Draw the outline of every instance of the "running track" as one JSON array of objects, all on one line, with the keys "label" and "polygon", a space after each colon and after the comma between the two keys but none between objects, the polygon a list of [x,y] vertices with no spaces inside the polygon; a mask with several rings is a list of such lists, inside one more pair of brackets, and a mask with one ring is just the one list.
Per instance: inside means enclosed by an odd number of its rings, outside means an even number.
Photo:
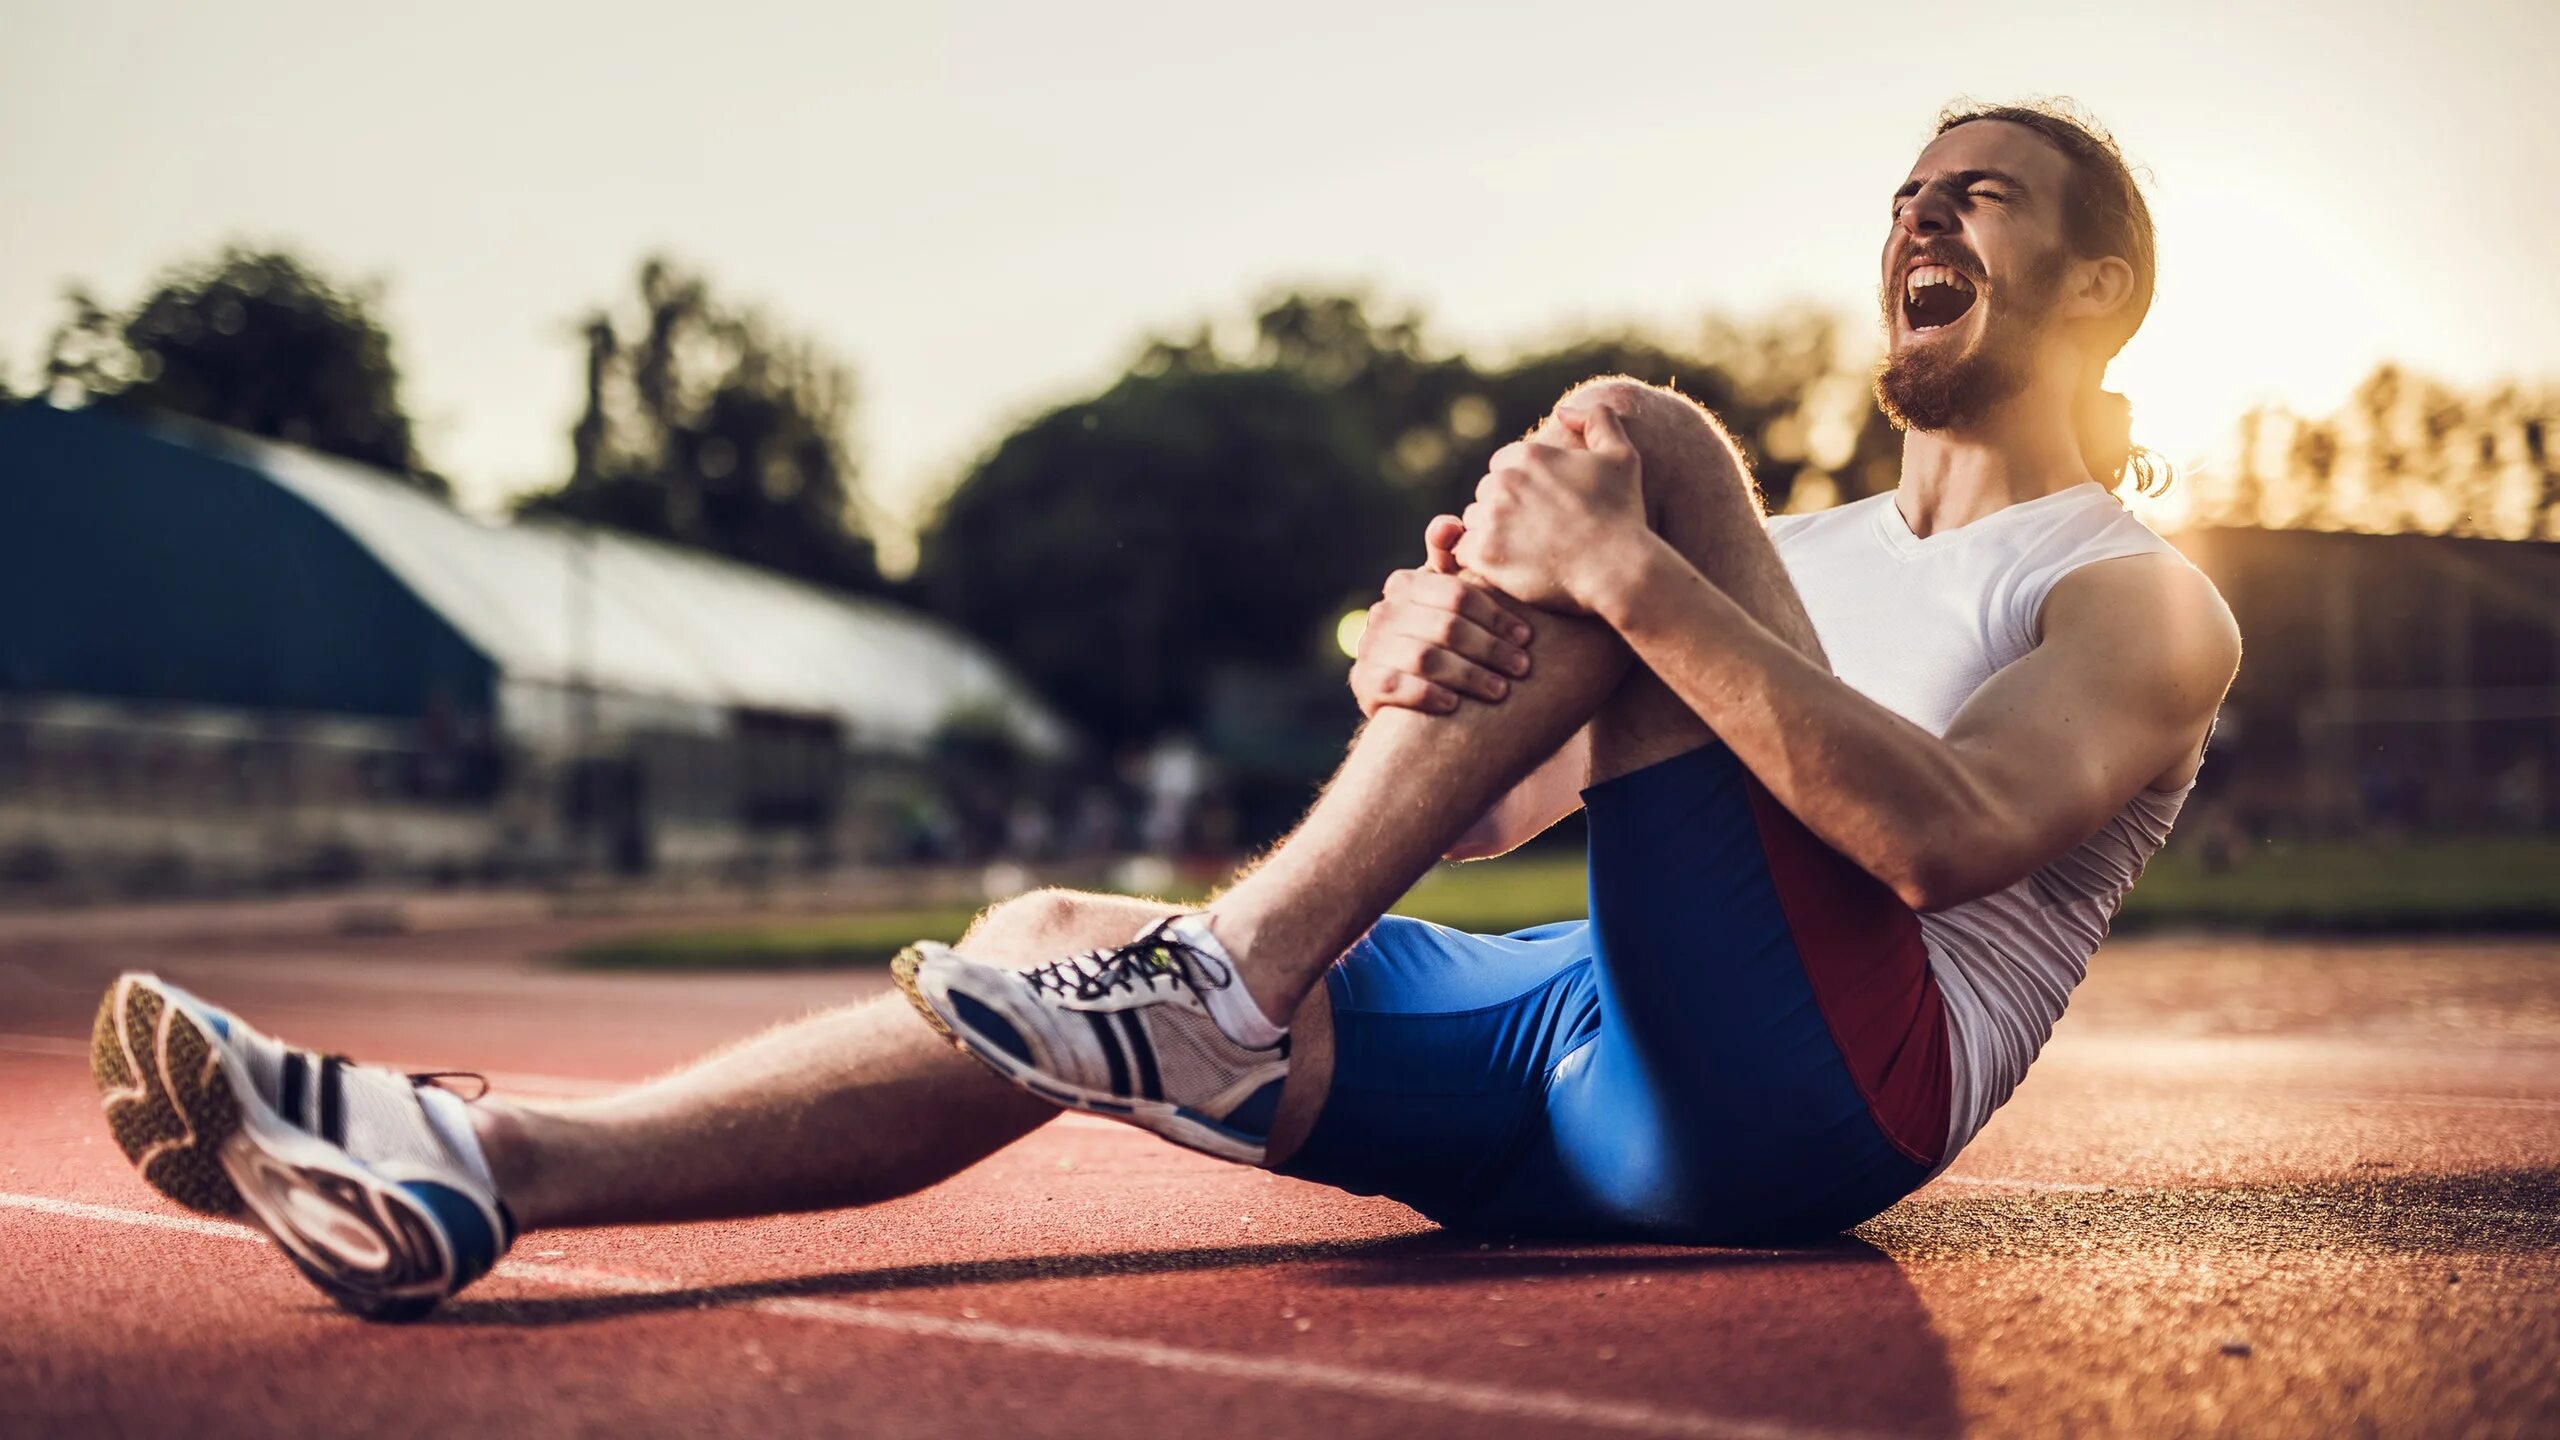
[{"label": "running track", "polygon": [[325,1307],[253,1236],[168,1208],[131,1176],[99,1124],[82,1042],[96,994],[117,968],[152,966],[296,1040],[394,1061],[486,1068],[514,1089],[570,1091],[638,1077],[782,1017],[877,987],[871,976],[601,977],[556,971],[538,957],[599,924],[534,924],[361,940],[311,934],[240,938],[118,921],[35,932],[0,919],[0,1434],[743,1434],[1438,1437],[1491,1433],[1791,1440],[1893,1434],[2560,1434],[2560,952],[2546,942],[2338,945],[2147,941],[2111,946],[2034,1077],[1947,1178],[1836,1246],[1791,1252],[1484,1245],[1441,1238],[1404,1211],[1192,1157],[1099,1121],[1064,1120],[940,1191],[866,1212],[671,1230],[532,1235],[495,1277],[418,1328],[368,1328]]}]

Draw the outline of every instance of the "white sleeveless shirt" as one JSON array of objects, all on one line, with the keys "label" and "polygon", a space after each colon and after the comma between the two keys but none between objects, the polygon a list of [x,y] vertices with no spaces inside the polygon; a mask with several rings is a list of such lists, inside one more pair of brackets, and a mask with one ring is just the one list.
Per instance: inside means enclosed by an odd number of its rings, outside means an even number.
[{"label": "white sleeveless shirt", "polygon": [[[1854,689],[1935,734],[1944,734],[1954,715],[1985,681],[2038,644],[2042,604],[2060,579],[2087,563],[2151,553],[2184,559],[2095,482],[2087,482],[1922,538],[1912,534],[1889,492],[1812,515],[1772,517],[1771,535],[1837,675]],[[2174,791],[2144,791],[2075,849],[2000,892],[1919,917],[1949,1022],[1954,1100],[1942,1169],[2007,1099],[2050,1034],[2127,892],[2166,838],[2193,781]]]}]

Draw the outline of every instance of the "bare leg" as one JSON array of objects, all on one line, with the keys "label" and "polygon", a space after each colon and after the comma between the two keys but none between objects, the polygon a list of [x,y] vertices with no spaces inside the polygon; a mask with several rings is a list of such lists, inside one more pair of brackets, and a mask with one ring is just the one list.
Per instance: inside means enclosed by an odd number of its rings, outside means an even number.
[{"label": "bare leg", "polygon": [[[871,1204],[934,1184],[1030,1132],[1058,1112],[995,1077],[926,1028],[895,993],[786,1024],[680,1071],[607,1098],[560,1103],[489,1101],[473,1107],[501,1192],[522,1225],[533,1226],[679,1221]],[[1000,905],[979,918],[963,942],[974,954],[1029,963],[1125,940],[1172,908],[1137,900],[1043,892]]]},{"label": "bare leg", "polygon": [[[1274,1020],[1292,1014],[1326,969],[1501,796],[1587,722],[1593,730],[1592,781],[1613,778],[1712,741],[1705,723],[1631,659],[1618,637],[1596,621],[1548,614],[1537,621],[1535,670],[1497,707],[1465,700],[1448,716],[1384,710],[1371,722],[1303,824],[1257,869],[1211,906],[1208,923],[1238,959],[1248,990]],[[1758,490],[1722,427],[1686,397],[1623,379],[1586,384],[1570,398],[1612,409],[1640,456],[1649,520],[1659,532],[1760,622],[1818,659],[1823,652],[1767,534]]]},{"label": "bare leg", "polygon": [[[554,1104],[492,1102],[475,1108],[501,1192],[527,1227],[689,1220],[875,1203],[937,1183],[1032,1130],[1056,1113],[950,1049],[893,996],[790,1024],[665,1078],[603,1100]],[[1387,712],[1370,725],[1302,828],[1212,909],[1212,923],[1233,948],[1251,953],[1246,982],[1272,1015],[1294,1014],[1294,1064],[1269,1152],[1276,1165],[1304,1138],[1330,1081],[1329,1012],[1316,979],[1501,793],[1587,722],[1593,729],[1593,778],[1611,778],[1712,739],[1699,720],[1631,662],[1615,636],[1591,621],[1551,615],[1540,620],[1537,669],[1499,708],[1467,703],[1450,716]],[[1815,655],[1820,650],[1763,532],[1756,492],[1724,434],[1685,398],[1612,380],[1577,392],[1613,408],[1642,456],[1653,523],[1762,622]],[[962,941],[980,959],[1028,964],[1122,942],[1170,909],[1142,901],[1046,892],[996,907]]]}]

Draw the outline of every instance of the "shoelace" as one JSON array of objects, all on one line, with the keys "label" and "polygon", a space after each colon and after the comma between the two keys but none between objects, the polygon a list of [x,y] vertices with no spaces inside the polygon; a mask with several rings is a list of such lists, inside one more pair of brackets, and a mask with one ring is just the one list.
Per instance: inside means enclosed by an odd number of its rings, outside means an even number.
[{"label": "shoelace", "polygon": [[1153,988],[1165,981],[1177,979],[1196,991],[1224,988],[1233,983],[1233,971],[1216,959],[1164,934],[1160,925],[1127,944],[1112,949],[1071,956],[1025,973],[1035,990],[1049,990],[1082,1001],[1097,1001],[1120,989]]}]

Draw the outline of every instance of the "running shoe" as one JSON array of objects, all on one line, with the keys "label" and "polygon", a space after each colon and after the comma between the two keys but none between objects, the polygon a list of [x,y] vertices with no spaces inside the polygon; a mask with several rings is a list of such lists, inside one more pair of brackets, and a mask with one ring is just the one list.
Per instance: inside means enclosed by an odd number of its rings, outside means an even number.
[{"label": "running shoe", "polygon": [[929,941],[910,947],[893,961],[893,974],[908,998],[934,1027],[1002,1077],[1054,1103],[1135,1124],[1200,1152],[1243,1163],[1261,1164],[1289,1066],[1289,1037],[1256,1011],[1214,936],[1189,916],[1154,923],[1128,945],[1068,957],[1027,971],[977,961]]},{"label": "running shoe", "polygon": [[243,1220],[265,1231],[304,1276],[343,1308],[374,1321],[414,1320],[493,1268],[516,1234],[470,1132],[462,1097],[434,1086],[444,1075],[406,1075],[288,1046],[153,975],[125,974],[107,992],[93,1031],[93,1068],[110,1130],[146,1182],[175,1202],[202,1213]]}]

